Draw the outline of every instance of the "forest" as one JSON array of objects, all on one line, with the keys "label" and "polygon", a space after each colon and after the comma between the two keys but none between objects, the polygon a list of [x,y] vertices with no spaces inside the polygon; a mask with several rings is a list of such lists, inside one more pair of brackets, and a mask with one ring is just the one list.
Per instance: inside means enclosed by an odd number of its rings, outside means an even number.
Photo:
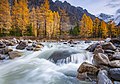
[{"label": "forest", "polygon": [[116,25],[113,21],[110,21],[107,23],[104,21],[96,17],[97,18],[93,19],[85,14],[83,14],[82,18],[75,24],[77,25],[71,26],[71,24],[69,18],[69,16],[66,11],[67,10],[61,10],[63,9],[59,8],[60,11],[59,12],[50,10],[49,0],[44,0],[44,2],[42,5],[35,7],[34,6],[30,9],[29,7],[28,9],[28,1],[26,0],[14,0],[14,2],[12,6],[11,7],[8,0],[0,0],[0,37],[11,36],[19,36],[17,37],[26,36],[31,36],[43,38],[50,38],[48,39],[57,38],[61,38],[70,37],[75,38],[73,37],[84,38],[102,38],[111,37],[115,37],[119,36],[120,32],[120,27]]}]

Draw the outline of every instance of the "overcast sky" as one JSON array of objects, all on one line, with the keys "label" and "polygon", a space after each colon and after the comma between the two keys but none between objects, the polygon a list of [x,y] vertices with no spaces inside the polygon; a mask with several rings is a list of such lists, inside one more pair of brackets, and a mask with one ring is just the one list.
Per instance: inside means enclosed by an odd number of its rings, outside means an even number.
[{"label": "overcast sky", "polygon": [[[75,6],[79,6],[84,8],[85,9],[86,9],[91,13],[95,15],[102,13],[109,14],[115,14],[116,11],[119,7],[120,9],[120,0],[59,0],[62,1],[66,1]],[[56,0],[52,0],[54,1]]]}]

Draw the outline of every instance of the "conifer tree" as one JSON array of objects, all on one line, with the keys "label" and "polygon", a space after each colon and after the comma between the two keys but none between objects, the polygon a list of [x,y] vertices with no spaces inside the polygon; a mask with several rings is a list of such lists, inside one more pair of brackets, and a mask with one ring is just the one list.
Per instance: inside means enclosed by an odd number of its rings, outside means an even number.
[{"label": "conifer tree", "polygon": [[0,0],[0,34],[3,35],[4,34],[5,35],[9,34],[9,33],[11,26],[11,19],[10,12],[10,8],[8,0]]}]

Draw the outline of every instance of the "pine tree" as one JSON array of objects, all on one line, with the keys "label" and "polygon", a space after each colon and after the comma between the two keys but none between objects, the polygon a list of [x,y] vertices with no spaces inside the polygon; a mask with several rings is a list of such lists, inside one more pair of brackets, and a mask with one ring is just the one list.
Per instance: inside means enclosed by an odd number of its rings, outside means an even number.
[{"label": "pine tree", "polygon": [[100,20],[98,18],[94,18],[96,19],[92,22],[94,22],[93,25],[93,35],[92,35],[94,38],[99,37],[101,32],[99,31],[101,31],[100,28]]},{"label": "pine tree", "polygon": [[108,32],[107,25],[105,22],[106,21],[101,21],[100,28],[101,29],[101,33],[100,37],[105,38],[108,36]]},{"label": "pine tree", "polygon": [[32,27],[32,32],[33,36],[37,37],[37,16],[36,18],[37,14],[36,16],[36,11],[34,7],[33,7],[30,13],[30,23]]},{"label": "pine tree", "polygon": [[16,31],[20,32],[22,36],[23,36],[27,29],[26,27],[28,26],[29,22],[29,11],[27,3],[27,0],[18,0],[20,1],[15,0],[14,3],[13,7],[12,8],[12,20],[13,24],[12,25],[15,31]]},{"label": "pine tree", "polygon": [[5,35],[9,34],[9,32],[11,28],[11,19],[10,12],[10,8],[8,0],[0,0],[0,35]]}]

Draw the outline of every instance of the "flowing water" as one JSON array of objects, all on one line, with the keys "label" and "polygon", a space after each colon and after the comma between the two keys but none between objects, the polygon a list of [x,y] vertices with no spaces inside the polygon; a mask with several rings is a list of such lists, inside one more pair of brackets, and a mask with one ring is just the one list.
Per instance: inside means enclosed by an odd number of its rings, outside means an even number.
[{"label": "flowing water", "polygon": [[[77,74],[77,69],[79,68],[80,64],[86,61],[91,63],[92,61],[92,54],[89,52],[85,51],[85,49],[91,44],[86,44],[83,42],[78,43],[80,44],[74,45],[66,44],[60,43],[42,43],[46,46],[40,51],[35,52],[23,50],[21,52],[25,53],[24,54],[22,57],[14,59],[15,60],[8,60],[1,63],[0,68],[0,84],[88,84],[88,82],[80,81],[76,78]],[[12,48],[14,48],[13,46]]]}]

